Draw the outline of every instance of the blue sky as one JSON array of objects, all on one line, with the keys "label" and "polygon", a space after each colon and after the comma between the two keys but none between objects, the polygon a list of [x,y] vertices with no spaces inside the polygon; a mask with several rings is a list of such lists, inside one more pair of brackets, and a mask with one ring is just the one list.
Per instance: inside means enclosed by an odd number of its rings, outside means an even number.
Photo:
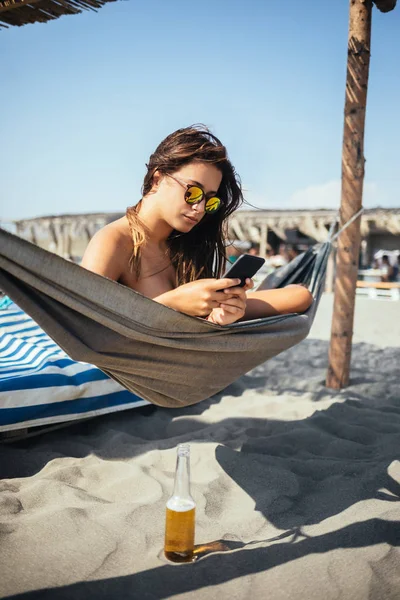
[{"label": "blue sky", "polygon": [[[341,153],[348,24],[348,0],[287,0],[283,3],[270,0],[204,0],[192,3],[182,0],[128,0],[108,4],[97,13],[89,12],[48,23],[3,30],[0,34],[3,100],[1,115],[1,220],[8,220],[51,214],[124,210],[139,199],[147,159],[161,139],[179,127],[200,122],[207,124],[222,139],[242,180],[249,201],[264,208],[293,208],[334,207],[339,205]],[[366,128],[365,155],[367,155],[364,206],[400,207],[399,123],[400,89],[400,6],[387,15],[374,9],[371,65]]]}]

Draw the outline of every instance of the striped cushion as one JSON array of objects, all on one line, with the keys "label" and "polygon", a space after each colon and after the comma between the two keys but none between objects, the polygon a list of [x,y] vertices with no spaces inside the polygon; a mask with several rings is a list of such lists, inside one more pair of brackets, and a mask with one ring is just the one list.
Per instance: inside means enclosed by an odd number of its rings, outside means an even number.
[{"label": "striped cushion", "polygon": [[95,366],[86,363],[73,361],[32,319],[13,303],[3,302],[4,309],[0,311],[0,432],[40,425],[58,423],[146,405],[150,403],[125,389]]}]

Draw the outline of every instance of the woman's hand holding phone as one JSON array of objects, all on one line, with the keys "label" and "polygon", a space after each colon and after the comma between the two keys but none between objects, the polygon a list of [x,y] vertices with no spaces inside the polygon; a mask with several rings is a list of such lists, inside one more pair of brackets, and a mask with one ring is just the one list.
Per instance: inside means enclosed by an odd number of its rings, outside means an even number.
[{"label": "woman's hand holding phone", "polygon": [[[240,279],[236,278],[232,278],[210,279],[202,279],[182,285],[153,299],[160,303],[191,316],[204,317],[209,316],[212,310],[218,308],[223,304],[231,307],[230,302],[239,295],[242,297],[242,292],[244,288],[239,288]],[[234,304],[238,302],[234,299]]]},{"label": "woman's hand holding phone", "polygon": [[202,279],[182,285],[175,289],[158,296],[153,300],[191,316],[204,317],[211,322],[220,325],[227,325],[237,321],[244,316],[246,308],[246,292],[252,288],[254,284],[250,278],[246,278],[244,287],[240,278],[225,277],[220,279]]},{"label": "woman's hand holding phone", "polygon": [[[231,324],[243,318],[246,309],[247,291],[253,288],[254,284],[250,278],[246,278],[244,286],[231,287],[224,290],[225,300],[220,303],[218,307],[213,309],[207,318],[209,321],[222,326]],[[217,280],[220,282],[223,280]]]},{"label": "woman's hand holding phone", "polygon": [[228,325],[241,319],[245,316],[247,298],[246,294],[254,285],[251,278],[261,267],[265,261],[262,257],[244,254],[226,271],[224,278],[229,278],[233,277],[239,279],[239,286],[223,290],[226,295],[226,300],[221,302],[218,307],[214,308],[208,317],[208,320],[219,325]]}]

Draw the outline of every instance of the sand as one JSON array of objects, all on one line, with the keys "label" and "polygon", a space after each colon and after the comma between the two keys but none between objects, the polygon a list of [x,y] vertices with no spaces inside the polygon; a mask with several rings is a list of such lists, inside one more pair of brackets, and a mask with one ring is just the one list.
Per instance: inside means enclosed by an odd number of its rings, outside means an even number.
[{"label": "sand", "polygon": [[[102,417],[0,448],[0,598],[75,599],[224,599],[398,600],[400,596],[400,303],[357,298],[351,385],[338,393],[324,387],[333,297],[325,295],[309,339],[244,376],[219,395],[187,409],[173,411],[152,406]],[[196,534],[197,560],[192,564],[173,565],[162,556],[165,504],[172,491],[177,443],[191,443],[192,492],[197,504]]]}]

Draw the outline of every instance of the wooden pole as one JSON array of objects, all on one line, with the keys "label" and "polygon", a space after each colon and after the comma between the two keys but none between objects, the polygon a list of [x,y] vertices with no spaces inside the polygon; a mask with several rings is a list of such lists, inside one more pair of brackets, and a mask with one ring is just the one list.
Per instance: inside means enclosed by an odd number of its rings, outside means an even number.
[{"label": "wooden pole", "polygon": [[264,258],[266,258],[267,243],[268,229],[266,221],[261,223],[260,240],[260,256]]},{"label": "wooden pole", "polygon": [[[350,0],[347,73],[344,118],[344,132],[342,154],[342,179],[340,221],[339,228],[349,221],[361,208],[364,176],[364,131],[369,71],[372,7],[372,0]],[[340,234],[338,239],[337,262],[335,287],[334,306],[329,354],[329,364],[326,383],[329,388],[339,389],[348,385],[349,381],[356,286],[360,244],[360,216]]]},{"label": "wooden pole", "polygon": [[333,249],[331,253],[329,256],[327,266],[325,284],[325,293],[332,293],[334,289],[334,273],[335,269],[334,256],[334,251]]}]

